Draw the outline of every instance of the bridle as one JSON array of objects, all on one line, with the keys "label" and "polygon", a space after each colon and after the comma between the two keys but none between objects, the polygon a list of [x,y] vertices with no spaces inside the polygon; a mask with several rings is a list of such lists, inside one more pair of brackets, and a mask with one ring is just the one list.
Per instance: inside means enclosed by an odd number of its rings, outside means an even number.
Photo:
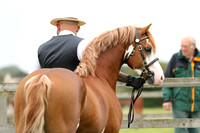
[{"label": "bridle", "polygon": [[[135,44],[134,48],[133,45],[130,45],[128,50],[126,52],[124,56],[124,63],[127,63],[130,58],[134,55],[136,47],[138,46],[138,48],[140,52],[141,56],[143,60],[143,68],[142,72],[140,76],[143,77],[144,74],[146,74],[147,78],[145,78],[146,81],[147,79],[149,84],[154,84],[154,72],[150,71],[149,68],[149,67],[157,61],[160,59],[156,58],[153,60],[148,64],[147,63],[146,59],[144,55],[142,47],[140,43],[140,41],[150,38],[148,36],[142,37],[144,38],[139,39],[139,35],[138,30],[136,27],[135,36]],[[143,88],[143,87],[139,88],[133,88],[131,96],[131,101],[129,109],[128,118],[128,128],[129,128],[131,123],[133,122],[134,118],[134,111],[133,107],[135,102],[142,92]],[[135,90],[138,90],[138,92],[135,98],[134,99],[134,94]],[[131,50],[132,48],[132,52]]]},{"label": "bridle", "polygon": [[[143,49],[140,43],[143,40],[145,40],[149,38],[148,36],[142,37],[144,38],[139,39],[139,35],[138,30],[136,27],[135,36],[135,44],[134,48],[133,45],[130,45],[128,50],[126,52],[124,58],[124,63],[127,63],[130,58],[134,55],[136,47],[138,46],[138,48],[140,52],[141,56],[143,60],[143,68],[142,72],[140,76],[142,77],[145,73],[147,77],[146,80],[148,80],[149,84],[153,84],[154,82],[154,72],[150,71],[149,68],[152,65],[157,61],[160,59],[158,58],[154,58],[156,59],[152,60],[148,65],[146,59],[143,52]],[[132,48],[132,52],[131,50]]]}]

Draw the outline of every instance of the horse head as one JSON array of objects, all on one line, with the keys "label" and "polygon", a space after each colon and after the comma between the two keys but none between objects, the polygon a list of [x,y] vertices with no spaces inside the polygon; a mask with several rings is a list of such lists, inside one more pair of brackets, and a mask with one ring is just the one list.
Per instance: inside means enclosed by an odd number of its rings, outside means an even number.
[{"label": "horse head", "polygon": [[142,76],[147,80],[149,84],[157,85],[161,84],[164,80],[164,76],[163,71],[158,61],[158,57],[157,59],[155,55],[156,53],[156,47],[154,39],[149,30],[151,24],[145,27],[136,27],[135,34],[134,42],[132,44],[126,45],[125,50],[124,58],[124,62],[131,68],[134,69],[138,69],[142,70],[141,76]]}]

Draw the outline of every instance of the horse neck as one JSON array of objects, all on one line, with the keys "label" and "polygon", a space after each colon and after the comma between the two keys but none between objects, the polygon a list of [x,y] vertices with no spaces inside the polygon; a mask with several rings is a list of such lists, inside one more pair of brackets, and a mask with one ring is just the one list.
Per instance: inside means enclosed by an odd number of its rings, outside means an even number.
[{"label": "horse neck", "polygon": [[114,91],[115,91],[117,79],[119,74],[120,69],[123,63],[124,50],[123,45],[118,45],[116,46],[108,49],[100,54],[100,55],[97,62],[96,72],[96,76],[102,80],[103,81],[108,83]]}]

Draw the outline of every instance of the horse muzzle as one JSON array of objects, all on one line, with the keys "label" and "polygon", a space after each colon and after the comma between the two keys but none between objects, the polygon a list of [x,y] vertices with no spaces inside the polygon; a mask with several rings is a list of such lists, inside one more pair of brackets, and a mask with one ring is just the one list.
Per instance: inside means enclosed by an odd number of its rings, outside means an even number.
[{"label": "horse muzzle", "polygon": [[151,74],[148,74],[148,78],[147,79],[149,84],[152,85],[153,85],[155,81],[154,76],[154,72],[150,71],[148,72]]},{"label": "horse muzzle", "polygon": [[148,83],[148,84],[153,85],[155,82],[155,78],[154,77],[155,75],[153,71],[148,70],[147,72],[147,70],[145,71],[144,69],[140,76],[144,78]]}]

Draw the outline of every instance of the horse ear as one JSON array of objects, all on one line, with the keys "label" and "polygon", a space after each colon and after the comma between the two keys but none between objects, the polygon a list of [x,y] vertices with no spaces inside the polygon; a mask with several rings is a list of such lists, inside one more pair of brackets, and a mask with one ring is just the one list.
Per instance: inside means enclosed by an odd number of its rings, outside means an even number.
[{"label": "horse ear", "polygon": [[138,29],[140,29],[139,35],[142,35],[148,32],[149,29],[152,24],[150,22],[150,24],[144,27],[138,27]]},{"label": "horse ear", "polygon": [[143,34],[147,32],[152,24],[148,24],[150,25],[144,27],[143,30]]},{"label": "horse ear", "polygon": [[148,33],[147,32],[149,29],[151,25],[150,23],[149,25],[148,25],[143,28],[142,29],[141,35],[142,34]]}]

